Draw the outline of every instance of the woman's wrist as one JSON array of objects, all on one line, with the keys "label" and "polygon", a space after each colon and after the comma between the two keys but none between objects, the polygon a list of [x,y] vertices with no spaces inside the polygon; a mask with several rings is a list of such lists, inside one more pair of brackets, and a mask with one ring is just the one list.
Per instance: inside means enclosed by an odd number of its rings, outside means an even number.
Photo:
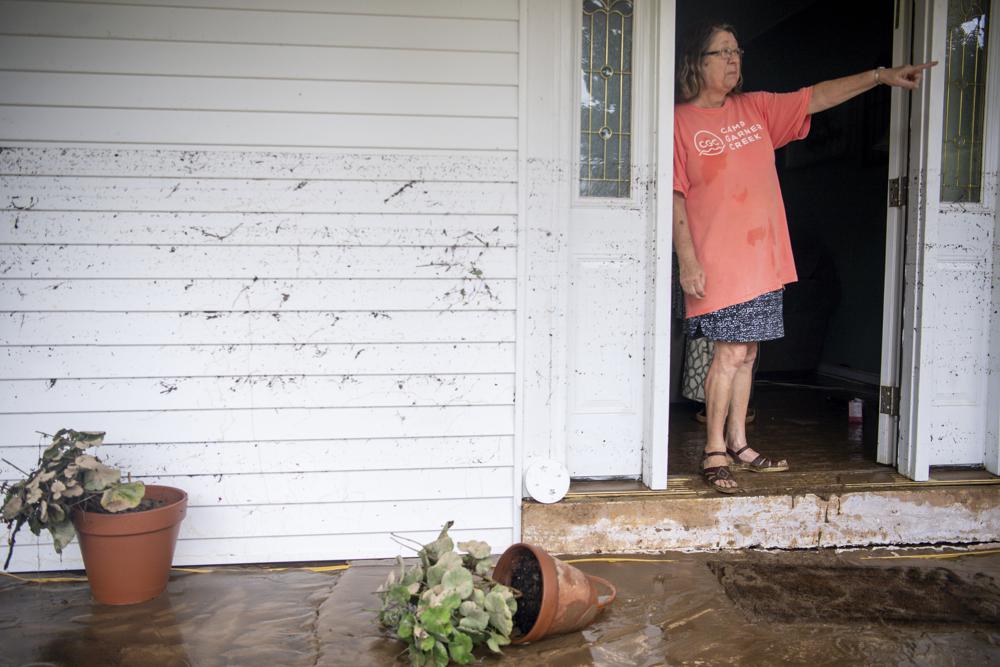
[{"label": "woman's wrist", "polygon": [[886,68],[882,66],[878,66],[874,71],[874,81],[875,87],[882,83],[884,83],[881,79],[881,74]]}]

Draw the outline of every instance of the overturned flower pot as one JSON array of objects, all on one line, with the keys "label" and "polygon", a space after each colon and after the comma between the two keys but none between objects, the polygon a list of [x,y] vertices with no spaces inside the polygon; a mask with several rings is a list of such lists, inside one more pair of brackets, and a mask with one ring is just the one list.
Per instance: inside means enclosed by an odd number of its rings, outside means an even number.
[{"label": "overturned flower pot", "polygon": [[87,511],[78,508],[72,514],[92,594],[98,602],[111,605],[125,605],[143,602],[159,596],[166,589],[181,522],[186,515],[187,495],[183,490],[167,486],[145,485],[144,503],[148,499],[149,509],[138,508],[122,513],[106,513]]},{"label": "overturned flower pot", "polygon": [[[583,628],[593,622],[604,608],[613,602],[617,593],[613,585],[602,578],[584,573],[573,566],[553,557],[540,547],[524,543],[511,545],[500,557],[493,572],[493,580],[521,592],[513,618],[514,628],[519,635],[512,636],[512,644],[536,641],[546,636],[572,632]],[[598,595],[598,585],[611,592],[607,595]]]}]

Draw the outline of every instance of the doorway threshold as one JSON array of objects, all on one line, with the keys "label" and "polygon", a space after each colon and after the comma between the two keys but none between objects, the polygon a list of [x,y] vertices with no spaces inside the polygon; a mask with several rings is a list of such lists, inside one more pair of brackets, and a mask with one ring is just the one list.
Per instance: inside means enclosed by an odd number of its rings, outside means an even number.
[{"label": "doorway threshold", "polygon": [[[1000,485],[1000,478],[982,469],[932,469],[930,481],[915,482],[903,476],[887,465],[872,469],[775,473],[769,474],[737,473],[744,496],[842,492],[866,490],[991,485]],[[667,490],[653,491],[637,480],[572,480],[566,499],[644,497],[719,497],[718,493],[707,487],[699,475],[669,474]]]},{"label": "doorway threshold", "polygon": [[746,490],[738,495],[722,495],[707,488],[697,475],[671,475],[667,490],[658,491],[605,481],[575,483],[563,501],[548,505],[525,500],[522,504],[522,541],[534,543],[554,553],[651,553],[672,550],[783,549],[840,548],[886,545],[965,544],[1000,541],[1000,479],[981,471],[949,472],[927,482],[913,482],[889,470],[881,474],[840,472],[833,476],[815,473],[754,475],[767,478],[750,488],[746,472],[739,477]]}]

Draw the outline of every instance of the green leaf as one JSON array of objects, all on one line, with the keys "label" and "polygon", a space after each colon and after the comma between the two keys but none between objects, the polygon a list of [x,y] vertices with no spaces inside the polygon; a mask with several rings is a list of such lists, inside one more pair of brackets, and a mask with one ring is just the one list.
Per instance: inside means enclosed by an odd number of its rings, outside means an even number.
[{"label": "green leaf", "polygon": [[421,625],[430,633],[445,636],[450,632],[451,626],[451,612],[453,611],[446,606],[428,607],[421,611],[418,616]]},{"label": "green leaf", "polygon": [[61,504],[57,503],[51,503],[48,508],[49,516],[52,523],[61,523],[67,519],[67,513]]},{"label": "green leaf", "polygon": [[90,431],[81,431],[76,433],[76,436],[75,440],[84,448],[102,445],[106,432]]},{"label": "green leaf", "polygon": [[473,660],[472,649],[474,644],[470,636],[460,632],[456,632],[449,643],[448,650],[450,656],[453,661],[460,664],[470,664]]},{"label": "green leaf", "polygon": [[437,642],[433,636],[427,636],[419,642],[418,646],[421,651],[428,652],[432,650],[435,646]]},{"label": "green leaf", "polygon": [[477,561],[474,567],[475,573],[481,576],[486,576],[490,571],[494,567],[491,558],[485,558]]},{"label": "green leaf", "polygon": [[513,628],[512,619],[512,613],[506,602],[504,596],[495,589],[486,595],[485,602],[485,610],[489,614],[490,622],[496,629],[506,636],[509,636]]},{"label": "green leaf", "polygon": [[397,630],[397,636],[402,639],[406,640],[413,636],[414,622],[414,617],[412,613],[408,613],[403,616],[399,623],[399,626]]},{"label": "green leaf", "polygon": [[470,540],[472,541],[459,542],[458,545],[459,550],[469,553],[474,558],[478,560],[480,559],[489,558],[491,554],[491,547],[485,541]]},{"label": "green leaf", "polygon": [[105,465],[99,462],[94,468],[86,469],[84,475],[84,486],[87,491],[102,491],[112,484],[119,482],[121,475],[119,470]]},{"label": "green leaf", "polygon": [[501,584],[496,584],[490,591],[495,592],[502,596],[512,613],[516,612],[517,604],[513,592],[510,588]]},{"label": "green leaf", "polygon": [[436,667],[447,667],[449,660],[447,648],[442,643],[438,642],[433,647],[433,651],[434,663]]},{"label": "green leaf", "polygon": [[472,574],[467,570],[463,568],[448,570],[441,581],[446,590],[450,590],[456,592],[461,599],[468,598],[472,593],[474,588]]},{"label": "green leaf", "polygon": [[435,541],[425,545],[421,552],[425,553],[429,558],[431,563],[435,563],[443,554],[453,551],[454,547],[454,543],[448,535],[447,532],[454,523],[450,520],[444,526],[438,537]]},{"label": "green leaf", "polygon": [[466,631],[473,632],[481,632],[485,631],[490,619],[488,614],[481,609],[475,607],[474,603],[463,603],[463,609],[466,604],[473,604],[473,609],[467,613],[463,611],[463,616],[459,622],[459,628]]},{"label": "green leaf", "polygon": [[401,580],[403,584],[407,584],[418,583],[422,580],[424,572],[422,567],[418,564],[413,566],[405,571]]},{"label": "green leaf", "polygon": [[115,484],[105,490],[101,498],[101,505],[110,512],[118,512],[138,506],[144,497],[145,487],[142,482],[127,483]]},{"label": "green leaf", "polygon": [[72,522],[65,518],[63,521],[56,523],[49,523],[48,528],[52,536],[55,550],[57,553],[61,553],[64,547],[68,545],[74,538],[76,534]]},{"label": "green leaf", "polygon": [[408,586],[400,584],[395,584],[387,591],[386,598],[389,602],[404,605],[409,602],[411,595]]},{"label": "green leaf", "polygon": [[502,653],[500,646],[510,645],[510,639],[506,636],[493,632],[491,632],[489,637],[486,642],[489,649],[495,653]]}]

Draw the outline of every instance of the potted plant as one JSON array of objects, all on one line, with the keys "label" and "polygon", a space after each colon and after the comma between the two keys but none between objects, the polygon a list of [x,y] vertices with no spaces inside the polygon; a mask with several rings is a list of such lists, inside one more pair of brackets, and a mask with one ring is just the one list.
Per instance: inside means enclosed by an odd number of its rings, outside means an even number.
[{"label": "potted plant", "polygon": [[460,542],[457,547],[464,553],[457,553],[447,531],[454,523],[448,521],[435,541],[422,546],[418,552],[419,562],[407,568],[400,557],[398,571],[394,570],[377,592],[381,604],[378,613],[378,623],[391,630],[394,637],[406,643],[411,664],[415,667],[428,666],[443,667],[452,661],[461,665],[473,662],[473,648],[485,644],[493,653],[501,653],[501,646],[509,644],[517,604],[513,589],[492,580],[488,575],[492,568],[491,549],[487,543],[480,541]]},{"label": "potted plant", "polygon": [[46,529],[51,535],[54,549],[59,554],[77,535],[92,592],[97,601],[109,604],[133,604],[157,597],[166,587],[180,523],[186,514],[187,495],[179,489],[121,480],[121,471],[105,464],[85,450],[102,444],[105,433],[62,429],[56,433],[33,471],[26,472],[7,462],[26,476],[22,481],[0,485],[3,502],[0,517],[9,530],[9,550],[4,569],[10,565],[17,533],[25,523],[36,536]]}]

